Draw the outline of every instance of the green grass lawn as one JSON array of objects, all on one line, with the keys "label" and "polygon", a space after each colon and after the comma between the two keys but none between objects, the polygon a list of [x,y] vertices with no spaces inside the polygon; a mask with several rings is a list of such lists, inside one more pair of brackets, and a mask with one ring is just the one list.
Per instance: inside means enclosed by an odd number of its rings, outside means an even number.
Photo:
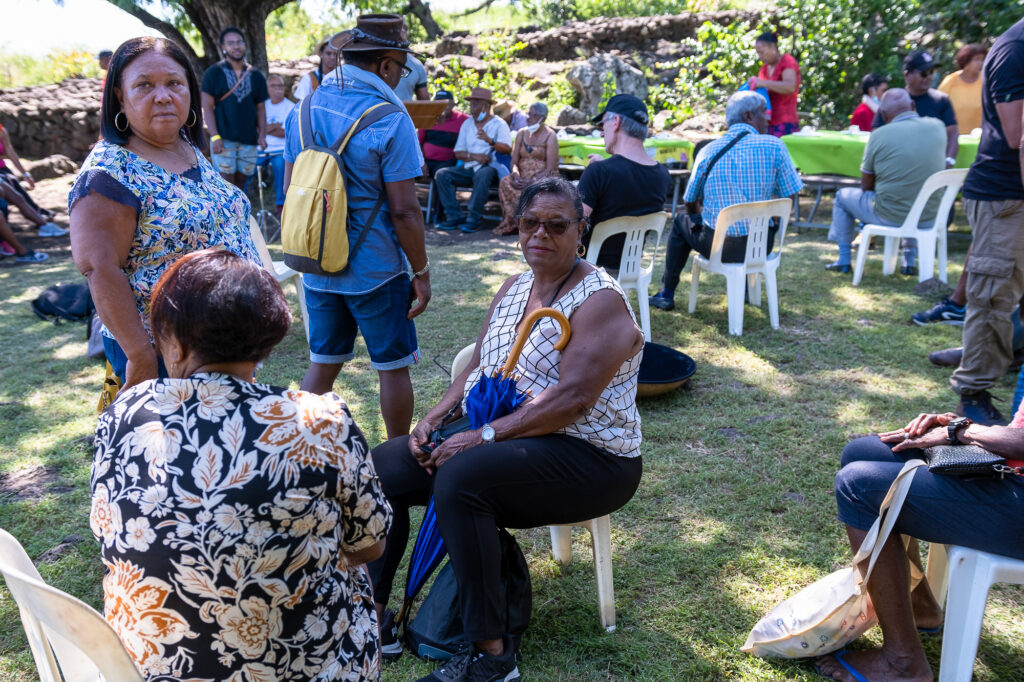
[{"label": "green grass lawn", "polygon": [[[704,275],[696,314],[652,310],[653,340],[685,351],[698,362],[698,373],[684,390],[642,402],[645,474],[635,498],[611,517],[618,630],[608,635],[600,628],[588,538],[576,531],[573,564],[564,568],[552,561],[547,528],[515,532],[532,568],[534,615],[525,639],[520,671],[529,680],[810,680],[816,677],[808,663],[759,660],[738,651],[750,628],[769,608],[810,582],[846,564],[851,556],[835,514],[832,484],[841,449],[851,436],[901,426],[920,411],[950,411],[956,402],[946,383],[950,372],[929,365],[928,351],[959,344],[959,327],[914,327],[909,315],[931,306],[935,299],[914,294],[916,281],[898,275],[882,278],[879,251],[872,252],[862,286],[853,288],[848,277],[823,270],[835,253],[821,229],[787,236],[780,275],[781,329],[771,330],[765,310],[747,306],[743,337],[728,336],[724,278]],[[10,258],[0,262],[0,486],[0,525],[17,536],[34,559],[73,534],[81,539],[51,563],[38,562],[45,580],[100,608],[100,553],[88,529],[90,446],[102,366],[85,358],[85,325],[44,323],[32,314],[28,304],[46,285],[78,277],[65,248],[43,265],[15,266]],[[443,393],[453,355],[476,335],[494,291],[505,277],[524,268],[509,238],[463,239],[430,235],[434,299],[417,322],[423,359],[412,371],[419,416]],[[1018,588],[996,587],[990,595],[976,670],[978,680],[1024,679],[1024,593]],[[377,401],[377,379],[361,346],[337,384],[372,446],[384,436]],[[0,680],[36,680],[15,604],[0,587]],[[308,363],[302,328],[297,324],[266,364],[260,380],[296,387]],[[386,680],[409,680],[433,668],[408,655],[385,671]],[[951,240],[951,283],[959,275],[967,241]],[[993,390],[1008,411],[1015,378],[1007,376]],[[933,636],[924,643],[934,670],[938,669],[941,638]],[[856,646],[878,645],[881,636],[876,628]]]}]

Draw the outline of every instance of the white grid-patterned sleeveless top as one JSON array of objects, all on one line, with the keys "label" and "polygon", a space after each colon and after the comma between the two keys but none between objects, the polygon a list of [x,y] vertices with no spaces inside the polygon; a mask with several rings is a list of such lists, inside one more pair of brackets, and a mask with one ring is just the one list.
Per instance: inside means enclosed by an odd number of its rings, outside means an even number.
[{"label": "white grid-patterned sleeveless top", "polygon": [[[623,363],[610,384],[603,390],[595,406],[584,416],[556,432],[582,439],[611,454],[626,457],[639,457],[641,440],[640,419],[636,406],[637,377],[642,355],[642,350]],[[483,371],[492,374],[503,366],[516,339],[516,328],[522,318],[534,281],[533,273],[529,271],[520,275],[496,307],[481,345],[481,366],[468,377],[464,390],[464,398],[481,377]],[[559,364],[561,353],[552,347],[560,335],[560,326],[552,318],[542,318],[534,327],[516,365],[517,389],[534,397],[559,380]],[[572,314],[591,294],[604,289],[613,289],[622,297],[631,316],[635,320],[627,298],[618,283],[602,269],[596,269],[550,306],[565,314],[571,324]]]}]

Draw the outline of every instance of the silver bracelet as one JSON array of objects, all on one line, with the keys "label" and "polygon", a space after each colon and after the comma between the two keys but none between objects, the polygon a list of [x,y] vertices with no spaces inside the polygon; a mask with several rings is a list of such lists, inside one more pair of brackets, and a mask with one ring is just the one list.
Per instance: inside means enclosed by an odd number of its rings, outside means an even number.
[{"label": "silver bracelet", "polygon": [[428,273],[430,269],[429,257],[423,269],[419,271],[412,274],[412,279],[418,278]]}]

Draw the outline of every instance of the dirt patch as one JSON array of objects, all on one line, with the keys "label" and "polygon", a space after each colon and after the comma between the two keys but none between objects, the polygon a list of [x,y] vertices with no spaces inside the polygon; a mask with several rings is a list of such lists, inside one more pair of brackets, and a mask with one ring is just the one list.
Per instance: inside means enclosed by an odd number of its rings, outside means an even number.
[{"label": "dirt patch", "polygon": [[74,551],[75,545],[83,541],[83,537],[78,534],[73,534],[66,537],[57,545],[48,550],[38,557],[37,562],[42,563],[50,564],[54,563],[67,554]]},{"label": "dirt patch", "polygon": [[60,475],[56,469],[42,466],[32,468],[22,469],[0,477],[0,503],[8,502],[16,500],[37,500],[52,492],[70,492],[72,488],[58,485],[61,481]]}]

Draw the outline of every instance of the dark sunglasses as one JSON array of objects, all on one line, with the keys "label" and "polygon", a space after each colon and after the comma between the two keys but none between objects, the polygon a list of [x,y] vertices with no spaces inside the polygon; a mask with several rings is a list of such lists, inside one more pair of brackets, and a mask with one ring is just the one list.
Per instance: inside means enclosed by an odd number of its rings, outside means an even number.
[{"label": "dark sunglasses", "polygon": [[528,217],[520,217],[519,222],[519,231],[526,233],[533,233],[542,225],[549,234],[563,235],[572,225],[576,224],[580,221],[569,221],[561,220],[543,221]]}]

